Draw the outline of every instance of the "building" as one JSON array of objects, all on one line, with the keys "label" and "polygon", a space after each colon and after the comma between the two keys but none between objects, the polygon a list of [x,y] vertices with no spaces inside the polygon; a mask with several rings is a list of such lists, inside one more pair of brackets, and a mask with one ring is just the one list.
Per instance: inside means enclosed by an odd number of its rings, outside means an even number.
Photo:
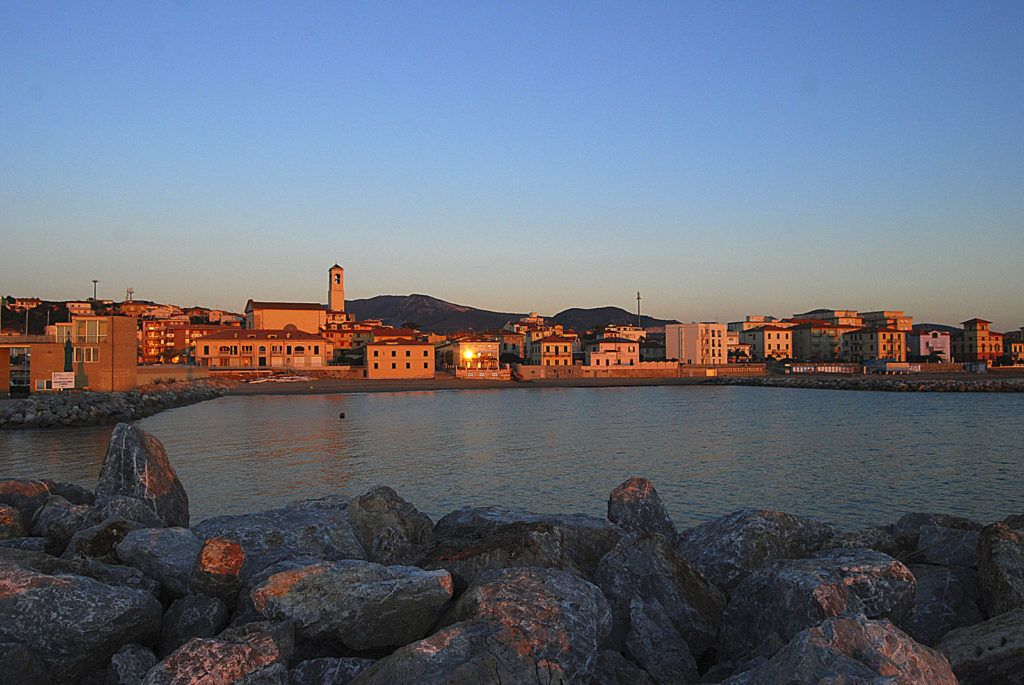
[{"label": "building", "polygon": [[1003,357],[1003,334],[989,330],[992,323],[978,317],[962,322],[963,330],[959,362],[987,362],[991,364]]},{"label": "building", "polygon": [[842,334],[858,329],[856,326],[834,324],[824,320],[804,320],[791,327],[792,347],[792,357],[800,361],[821,362],[837,361],[841,359],[842,351]]},{"label": "building", "polygon": [[640,361],[640,342],[629,338],[619,337],[605,337],[587,345],[585,351],[585,365],[595,367],[607,367],[638,366]]},{"label": "building", "polygon": [[610,324],[600,328],[600,337],[605,339],[612,338],[624,338],[635,342],[639,342],[645,338],[645,331],[642,327],[625,324]]},{"label": "building", "polygon": [[174,331],[178,328],[190,325],[190,320],[187,315],[182,314],[172,317],[140,320],[139,325],[139,362],[143,364],[152,364],[169,362],[174,353]]},{"label": "building", "polygon": [[842,337],[842,358],[844,362],[861,363],[876,361],[901,362],[907,361],[906,333],[892,328],[862,328],[844,333]]},{"label": "building", "polygon": [[740,342],[741,332],[737,330],[727,330],[726,335],[727,357],[728,363],[745,363],[751,361],[751,344]]},{"label": "building", "polygon": [[860,313],[865,327],[877,328],[892,328],[907,332],[911,331],[913,327],[913,317],[905,315],[903,311],[897,310],[879,310],[881,311],[866,312]]},{"label": "building", "polygon": [[386,341],[370,342],[366,344],[366,379],[430,379],[435,377],[435,365],[434,348],[432,344],[409,339],[399,339]]},{"label": "building", "polygon": [[496,370],[500,368],[500,353],[501,343],[497,340],[488,336],[468,335],[447,342],[437,347],[437,356],[444,368],[451,369]]},{"label": "building", "polygon": [[295,329],[259,330],[229,329],[211,333],[193,341],[192,357],[197,365],[226,370],[287,369],[301,370],[325,367],[333,357],[333,345],[321,336]]},{"label": "building", "polygon": [[0,337],[0,398],[11,396],[21,396],[40,391],[53,390],[54,373],[61,374],[73,369],[68,358],[66,345],[58,343],[51,337],[28,335]]},{"label": "building", "polygon": [[122,392],[137,388],[137,368],[138,352],[136,319],[122,316],[95,316],[74,316],[70,323],[59,323],[54,326],[56,343],[66,350],[65,354],[71,358],[72,370],[75,374],[74,387],[102,392]]},{"label": "building", "polygon": [[724,365],[728,363],[727,324],[711,322],[671,324],[665,325],[665,359],[676,360],[681,364],[704,365]]},{"label": "building", "polygon": [[933,360],[938,362],[947,363],[951,362],[953,358],[952,351],[952,340],[949,331],[932,328],[915,326],[907,335],[907,361],[924,362]]},{"label": "building", "polygon": [[798,320],[809,319],[822,320],[835,325],[848,326],[860,328],[865,325],[863,319],[857,310],[816,309],[800,314],[794,314],[792,318]]},{"label": "building", "polygon": [[245,305],[246,328],[252,330],[296,330],[317,335],[326,322],[326,310],[324,305],[316,303],[298,303],[257,301],[250,299]]},{"label": "building", "polygon": [[758,327],[767,324],[779,322],[776,317],[768,315],[747,315],[743,321],[731,322],[727,324],[728,331],[739,333],[745,330]]},{"label": "building", "polygon": [[571,366],[573,362],[573,353],[577,338],[563,335],[551,335],[540,339],[533,340],[529,343],[530,363],[534,365],[553,366]]},{"label": "building", "polygon": [[86,316],[95,314],[94,313],[93,301],[67,301],[65,305],[69,313],[73,316]]},{"label": "building", "polygon": [[23,311],[34,309],[42,304],[42,299],[34,297],[22,298],[12,298],[7,301],[7,308],[14,312],[25,312]]},{"label": "building", "polygon": [[750,355],[753,361],[780,360],[793,358],[792,339],[792,332],[790,328],[773,324],[767,324],[762,326],[745,330],[740,333],[740,342],[750,345]]}]

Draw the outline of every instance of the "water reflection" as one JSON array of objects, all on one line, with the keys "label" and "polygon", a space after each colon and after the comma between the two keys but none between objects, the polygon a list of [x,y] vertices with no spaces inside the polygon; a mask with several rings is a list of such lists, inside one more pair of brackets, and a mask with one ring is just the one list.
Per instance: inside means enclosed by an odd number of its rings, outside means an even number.
[{"label": "water reflection", "polygon": [[[899,394],[728,387],[643,387],[635,388],[449,391],[290,397],[230,397],[162,413],[139,422],[163,441],[191,498],[193,519],[265,508],[291,500],[333,493],[357,494],[385,482],[435,517],[464,504],[511,504],[546,511],[580,511],[603,515],[607,493],[629,475],[652,478],[679,524],[684,526],[743,506],[766,506],[819,517],[849,528],[890,520],[905,511],[939,509],[990,521],[1020,509],[1019,487],[1024,471],[1016,446],[1024,410],[1023,395]],[[109,427],[62,431],[0,432],[0,475],[46,477],[93,485],[110,431]]]}]

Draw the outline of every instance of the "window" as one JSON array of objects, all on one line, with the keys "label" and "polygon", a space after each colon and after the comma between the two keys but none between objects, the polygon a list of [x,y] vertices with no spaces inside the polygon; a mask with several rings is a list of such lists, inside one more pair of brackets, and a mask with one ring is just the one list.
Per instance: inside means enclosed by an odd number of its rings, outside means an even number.
[{"label": "window", "polygon": [[373,368],[376,369],[378,369],[378,363],[376,362],[373,363]]},{"label": "window", "polygon": [[423,350],[423,356],[426,357],[428,356],[428,352],[427,350]]},{"label": "window", "polygon": [[428,368],[428,363],[426,362],[423,363],[423,368],[426,369]]},{"label": "window", "polygon": [[319,349],[319,345],[314,345],[313,350],[313,354],[318,355],[320,354]]},{"label": "window", "polygon": [[374,357],[378,357],[379,355],[379,351],[375,349],[374,351],[373,349],[373,355]]},{"label": "window", "polygon": [[391,366],[392,369],[396,369],[397,367],[396,363],[392,363]]},{"label": "window", "polygon": [[224,354],[230,354],[231,349],[230,346],[224,345],[223,345],[219,347],[218,352]]},{"label": "window", "polygon": [[[395,350],[391,350],[391,355],[392,357],[396,357],[397,354]],[[394,369],[394,364],[393,367]]]},{"label": "window", "polygon": [[295,346],[294,351],[295,354],[304,354],[305,352],[305,347],[303,346]]},{"label": "window", "polygon": [[[205,355],[209,355],[210,353],[209,351],[210,349],[208,345],[204,345],[203,350],[203,354]],[[264,351],[262,347],[260,349],[261,352]]]},{"label": "window", "polygon": [[253,349],[251,345],[245,345],[247,346],[242,346],[242,349],[243,353],[250,353],[254,350]]},{"label": "window", "polygon": [[77,363],[94,363],[99,361],[99,347],[79,347],[74,349],[74,361]]},{"label": "window", "polygon": [[406,362],[405,367],[406,369],[410,369],[411,368],[411,364],[408,362]]},{"label": "window", "polygon": [[406,350],[405,352],[405,356],[407,357],[411,356],[411,352],[410,350]]}]

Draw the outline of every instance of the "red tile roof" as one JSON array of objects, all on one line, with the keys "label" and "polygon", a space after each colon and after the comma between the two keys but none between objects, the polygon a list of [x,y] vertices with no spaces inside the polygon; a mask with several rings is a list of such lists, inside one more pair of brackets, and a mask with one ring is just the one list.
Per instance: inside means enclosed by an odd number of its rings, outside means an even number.
[{"label": "red tile roof", "polygon": [[252,308],[257,309],[294,310],[326,310],[326,305],[315,303],[298,303],[261,301],[249,300],[246,305],[246,309]]},{"label": "red tile roof", "polygon": [[269,339],[327,341],[318,335],[297,330],[269,329],[252,330],[248,329],[233,329],[214,332],[201,338],[205,341],[228,340],[265,340]]}]

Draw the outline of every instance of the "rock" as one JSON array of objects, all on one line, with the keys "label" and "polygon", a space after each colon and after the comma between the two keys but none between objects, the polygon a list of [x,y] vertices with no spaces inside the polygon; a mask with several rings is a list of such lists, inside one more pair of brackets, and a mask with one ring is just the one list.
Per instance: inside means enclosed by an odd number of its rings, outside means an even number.
[{"label": "rock", "polygon": [[12,505],[4,504],[0,504],[0,540],[4,540],[22,537],[27,534],[27,528],[23,518],[19,510]]},{"label": "rock", "polygon": [[97,509],[105,518],[117,518],[136,523],[143,527],[152,528],[165,527],[164,523],[146,501],[131,497],[119,496],[104,496],[97,505]]},{"label": "rock", "polygon": [[6,560],[15,563],[24,568],[48,575],[72,575],[85,576],[104,584],[142,590],[153,595],[158,589],[158,584],[137,569],[118,565],[108,564],[89,558],[62,559],[36,550],[7,548],[0,550],[0,561]]},{"label": "rock", "polygon": [[759,567],[775,559],[797,559],[809,556],[823,547],[835,533],[831,527],[813,520],[775,511],[743,509],[684,531],[680,534],[679,553],[696,565],[713,584],[728,592]]},{"label": "rock", "polygon": [[1024,528],[1024,514],[1014,514],[1006,517],[1002,522],[1012,529],[1020,529]]},{"label": "rock", "polygon": [[36,512],[50,496],[55,495],[61,496],[73,504],[93,504],[94,498],[93,493],[76,485],[45,480],[15,479],[1,479],[0,484],[0,504],[6,504],[15,507],[25,521],[31,521],[34,517]]},{"label": "rock", "polygon": [[958,566],[977,567],[977,555],[979,532],[974,530],[963,530],[933,525],[922,525],[919,530],[919,537],[917,551],[920,558],[929,563],[945,566]]},{"label": "rock", "polygon": [[273,639],[263,634],[238,642],[212,638],[194,638],[174,652],[150,670],[143,681],[143,685],[189,685],[201,683],[219,684],[236,683],[277,683],[287,685],[287,672],[282,663],[285,659]]},{"label": "rock", "polygon": [[371,561],[387,565],[412,565],[419,559],[433,540],[433,522],[389,487],[373,488],[365,494],[350,501],[347,507],[348,516],[363,547],[367,552]]},{"label": "rock", "polygon": [[366,559],[366,554],[347,516],[345,503],[329,500],[316,500],[296,504],[280,509],[248,514],[217,517],[205,520],[192,529],[203,540],[217,537],[235,541],[243,548],[245,556],[241,577],[245,582],[275,562],[300,557],[311,557],[328,561],[347,559]]},{"label": "rock", "polygon": [[575,575],[554,569],[530,568],[511,568],[482,572],[443,620],[454,623],[424,639],[401,648],[372,666],[354,681],[360,685],[390,685],[394,683],[465,685],[531,682],[571,683],[588,682],[595,672],[599,648],[609,628],[610,616],[607,603],[598,588]]},{"label": "rock", "polygon": [[157,659],[151,650],[137,644],[128,644],[121,648],[112,658],[107,670],[105,685],[140,685],[146,675],[157,663]]},{"label": "rock", "polygon": [[63,558],[81,557],[79,556],[98,558],[102,560],[113,560],[115,547],[119,544],[130,531],[140,528],[140,524],[120,518],[108,518],[95,525],[81,529],[74,533],[62,555]]},{"label": "rock", "polygon": [[855,531],[838,533],[825,544],[823,549],[842,548],[859,548],[872,549],[896,558],[902,558],[907,553],[913,551],[913,547],[905,547],[895,535],[891,526],[879,526]]},{"label": "rock", "polygon": [[985,527],[980,533],[978,549],[978,569],[980,586],[987,615],[991,617],[1016,609],[1024,608],[1024,532],[1011,529],[1005,524],[998,523]]},{"label": "rock", "polygon": [[941,636],[953,629],[980,622],[983,618],[981,611],[970,590],[955,573],[945,567],[926,565],[911,565],[910,568],[917,581],[915,606],[911,613],[899,624],[900,628],[921,644],[933,646]]},{"label": "rock", "polygon": [[188,591],[188,582],[203,543],[187,528],[146,528],[130,531],[116,547],[116,555],[125,564],[132,566],[160,582],[165,591],[176,597],[184,596]]},{"label": "rock", "polygon": [[245,560],[245,552],[241,545],[233,540],[225,538],[213,537],[205,540],[199,553],[189,581],[189,587],[192,592],[221,598],[230,606],[234,605],[234,600],[241,586],[241,575]]},{"label": "rock", "polygon": [[146,504],[160,519],[164,525],[185,527],[189,526],[189,508],[187,494],[170,464],[164,447],[155,437],[131,424],[119,423],[114,428],[96,487],[97,502],[102,503],[105,498],[120,496],[137,499]]},{"label": "rock", "polygon": [[697,682],[699,675],[697,665],[686,641],[679,633],[668,617],[667,612],[656,601],[651,606],[634,597],[630,605],[630,628],[626,640],[626,646],[630,654],[649,675],[658,683],[680,683]]},{"label": "rock", "polygon": [[347,685],[357,676],[374,664],[374,660],[359,658],[320,658],[299,662],[289,673],[291,685]]},{"label": "rock", "polygon": [[721,623],[725,600],[721,593],[688,561],[678,554],[668,541],[659,535],[633,533],[626,536],[602,559],[594,579],[610,602],[613,620],[610,644],[616,647],[623,644],[631,631],[631,605],[636,599],[651,607],[658,605],[677,632],[686,640],[691,655],[698,657],[713,645]]},{"label": "rock", "polygon": [[0,540],[0,548],[5,548],[30,551],[45,552],[52,547],[51,541],[47,538],[43,537],[21,537],[17,538],[12,538],[5,540]]},{"label": "rock", "polygon": [[61,496],[55,495],[49,497],[43,505],[37,512],[32,524],[32,535],[49,538],[52,542],[54,550],[58,553],[66,548],[73,535],[78,531],[98,524],[102,519],[100,514],[91,505],[74,505]]},{"label": "rock", "polygon": [[3,675],[5,685],[43,685],[51,683],[52,679],[49,668],[39,654],[21,644],[13,642],[0,642],[0,671]]},{"label": "rock", "polygon": [[159,654],[164,657],[195,637],[214,637],[227,625],[228,609],[221,600],[203,595],[187,595],[174,601],[164,615],[161,630]]},{"label": "rock", "polygon": [[642,478],[630,478],[613,490],[608,498],[607,515],[609,521],[618,525],[626,532],[641,532],[661,534],[674,543],[679,533],[667,512],[659,495],[650,481]]},{"label": "rock", "polygon": [[954,672],[962,685],[1009,685],[1024,682],[1024,610],[1016,609],[999,615],[984,622],[952,631],[944,636],[936,648],[947,657]]},{"label": "rock", "polygon": [[0,561],[0,642],[20,643],[41,657],[57,683],[71,683],[108,663],[112,655],[123,645],[132,642],[143,642],[155,638],[159,630],[161,607],[155,598],[146,592],[128,588],[110,586],[85,577],[68,575],[54,576],[37,572],[8,561]]},{"label": "rock", "polygon": [[599,653],[597,667],[593,685],[657,685],[650,675],[633,662],[629,661],[620,653],[612,650],[604,650]]},{"label": "rock", "polygon": [[729,678],[721,685],[790,685],[796,683],[865,683],[904,685],[956,685],[957,681],[947,661],[940,653],[918,644],[886,620],[871,620],[858,616],[833,618],[799,633],[767,663],[758,668]]},{"label": "rock", "polygon": [[916,593],[916,581],[910,570],[900,562],[879,552],[864,549],[850,550],[841,548],[823,552],[809,559],[775,561],[751,575],[734,590],[726,609],[719,639],[718,656],[720,661],[735,661],[756,656],[769,657],[798,633],[831,617],[861,613],[871,619],[884,618],[900,621],[913,609]]},{"label": "rock", "polygon": [[959,530],[972,530],[977,531],[983,528],[981,524],[959,516],[937,513],[918,513],[903,514],[893,526],[893,532],[905,547],[912,550],[917,548],[919,540],[919,534],[922,526],[932,525]]},{"label": "rock", "polygon": [[339,644],[350,650],[361,651],[404,645],[421,638],[436,621],[452,596],[452,585],[449,573],[442,571],[423,571],[417,568],[398,566],[387,567],[365,561],[348,560],[332,562],[322,562],[275,574],[253,589],[250,594],[253,606],[264,617],[275,620],[294,620],[297,640],[312,643]]},{"label": "rock", "polygon": [[220,635],[220,639],[236,642],[241,642],[264,637],[271,639],[275,644],[284,661],[290,661],[295,654],[296,646],[295,625],[293,621],[255,621],[239,624],[224,630]]}]

